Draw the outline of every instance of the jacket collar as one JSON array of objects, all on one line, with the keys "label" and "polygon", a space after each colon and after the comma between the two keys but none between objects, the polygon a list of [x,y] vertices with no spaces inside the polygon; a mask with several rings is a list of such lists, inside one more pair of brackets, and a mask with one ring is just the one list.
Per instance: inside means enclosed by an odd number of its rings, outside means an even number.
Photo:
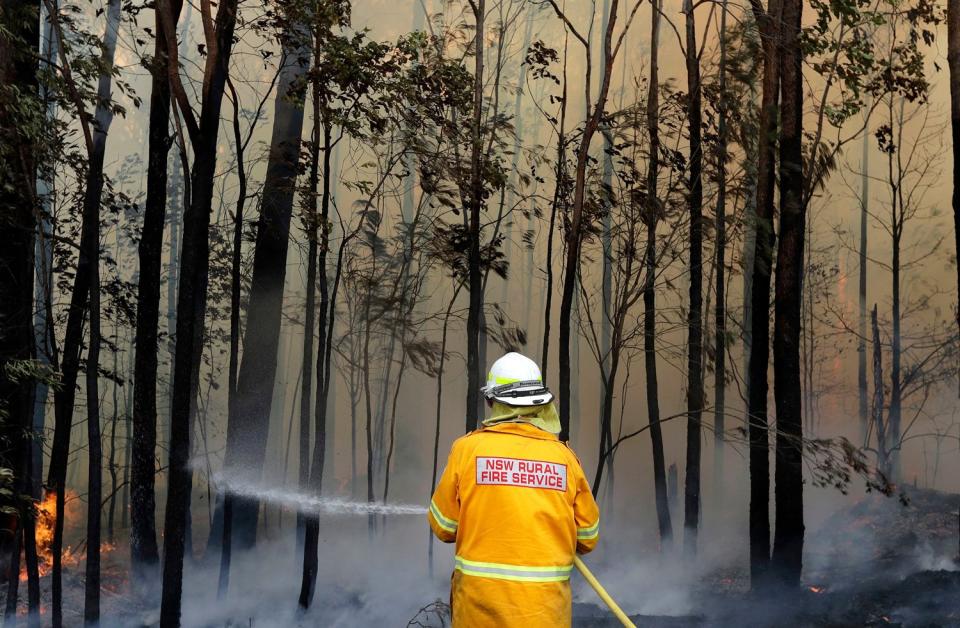
[{"label": "jacket collar", "polygon": [[557,441],[559,436],[550,433],[525,422],[504,422],[481,428],[476,431],[513,434],[537,439]]}]

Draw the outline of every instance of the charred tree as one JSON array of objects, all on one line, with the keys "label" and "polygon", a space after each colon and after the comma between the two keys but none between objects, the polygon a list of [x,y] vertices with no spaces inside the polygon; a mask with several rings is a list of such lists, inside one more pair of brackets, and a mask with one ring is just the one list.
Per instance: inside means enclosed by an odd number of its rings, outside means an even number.
[{"label": "charred tree", "polygon": [[484,59],[485,17],[486,5],[485,0],[478,0],[472,4],[475,21],[474,55],[475,59],[473,96],[473,105],[470,136],[471,144],[469,203],[468,210],[468,281],[469,301],[467,325],[467,362],[466,431],[471,431],[476,428],[481,412],[479,388],[481,384],[480,342],[481,311],[483,303],[480,243],[481,233],[480,219],[483,206],[484,186],[482,172],[482,144]]},{"label": "charred tree", "polygon": [[702,113],[700,71],[693,0],[685,0],[684,7],[686,30],[686,64],[688,87],[687,113],[689,130],[689,282],[687,368],[687,424],[684,499],[685,504],[684,525],[684,553],[690,557],[696,554],[700,516],[701,436],[701,422],[703,406],[702,341],[702,250],[703,216],[702,163],[703,159],[701,133]]},{"label": "charred tree", "polygon": [[[146,197],[139,249],[139,268],[135,349],[132,460],[131,479],[131,520],[130,543],[132,575],[136,584],[143,586],[160,559],[156,536],[155,478],[156,474],[158,333],[163,236],[166,213],[168,155],[172,144],[170,124],[169,46],[177,46],[177,41],[167,41],[157,14],[154,54],[151,64],[151,87],[149,129],[149,150]],[[178,21],[182,5],[182,0],[171,0],[172,18]]]},{"label": "charred tree", "polygon": [[650,145],[647,178],[646,218],[645,279],[643,295],[644,309],[644,349],[647,404],[654,472],[654,481],[657,516],[661,545],[664,550],[671,551],[673,543],[671,513],[666,481],[664,448],[660,419],[656,345],[656,298],[655,281],[657,266],[656,237],[661,209],[657,191],[658,187],[660,150],[659,119],[659,35],[662,0],[656,0],[656,5],[651,12],[651,41],[650,72],[646,111],[646,122]]},{"label": "charred tree", "polygon": [[866,447],[869,431],[868,423],[869,419],[867,383],[867,304],[867,255],[869,203],[869,148],[870,134],[864,132],[861,165],[861,188],[859,244],[859,267],[858,304],[859,308],[857,349],[858,353],[858,412],[861,444]]},{"label": "charred tree", "polygon": [[[960,331],[960,0],[947,0],[948,60],[950,76],[950,108],[953,160],[953,177],[952,206],[954,218],[955,250],[955,258],[957,262],[957,317],[958,331]],[[958,555],[960,555],[960,534],[958,534]],[[958,530],[960,530],[960,513],[958,513]]]},{"label": "charred tree", "polygon": [[[246,326],[258,331],[246,337],[237,379],[236,412],[229,420],[225,467],[235,473],[258,474],[264,462],[276,370],[289,233],[303,121],[303,108],[296,94],[308,67],[309,47],[301,28],[294,24],[283,35],[284,65],[279,79],[270,152],[263,192],[263,206],[258,220]],[[224,500],[234,500],[234,542],[245,549],[255,544],[259,501],[227,495]]]},{"label": "charred tree", "polygon": [[[581,246],[584,233],[583,213],[586,194],[587,167],[590,159],[590,149],[593,138],[600,128],[610,86],[614,60],[621,44],[623,35],[615,42],[613,37],[618,16],[619,0],[612,0],[603,41],[603,70],[600,80],[600,87],[595,102],[587,97],[588,111],[577,151],[572,204],[570,208],[566,233],[566,256],[560,308],[559,351],[559,397],[561,432],[560,439],[564,441],[569,439],[571,404],[571,319],[575,294],[577,289]],[[589,42],[577,33],[577,37],[585,47],[588,61],[586,92],[589,96],[590,50]],[[554,8],[570,28],[569,22],[554,3]],[[623,32],[630,26],[628,22]],[[635,14],[636,6],[630,16]]]},{"label": "charred tree", "polygon": [[32,514],[17,503],[16,495],[31,495],[33,491],[33,427],[35,382],[31,379],[13,377],[15,363],[34,358],[33,301],[36,215],[41,211],[36,187],[38,142],[37,129],[23,118],[23,112],[37,111],[42,122],[45,112],[38,97],[39,82],[34,48],[40,38],[40,2],[5,0],[0,7],[0,162],[18,167],[3,168],[0,174],[0,227],[4,234],[4,243],[0,250],[0,416],[0,465],[14,473],[13,495],[2,499],[5,508],[18,508],[19,514],[0,545],[2,573],[8,578],[8,599],[5,620],[16,615],[17,588],[19,584],[21,546],[25,549],[27,564],[30,626],[39,626],[39,594]]},{"label": "charred tree", "polygon": [[717,201],[715,223],[715,264],[716,268],[715,283],[716,307],[715,316],[714,411],[714,434],[716,481],[722,485],[724,452],[726,365],[726,298],[725,294],[726,282],[726,200],[727,190],[726,167],[728,152],[726,71],[727,45],[727,0],[723,0],[720,19],[719,100],[717,109],[718,121],[717,188]]},{"label": "charred tree", "polygon": [[[220,115],[232,48],[237,6],[236,0],[226,0],[217,5],[216,16],[204,15],[213,27],[206,32],[207,54],[203,78],[203,93],[199,118],[194,117],[193,110],[180,78],[175,46],[169,46],[169,76],[180,113],[184,116],[194,155],[190,186],[190,203],[184,215],[182,253],[179,276],[169,462],[169,484],[164,526],[164,546],[161,616],[160,623],[164,628],[179,626],[183,580],[183,565],[193,477],[190,461],[190,435],[192,428],[192,401],[196,398],[198,382],[194,372],[201,359],[203,328],[207,296],[207,271],[209,263],[209,225],[213,194]],[[158,6],[164,34],[170,42],[174,40],[175,22],[169,0],[163,0]]]},{"label": "charred tree", "polygon": [[110,0],[106,12],[106,23],[101,55],[102,70],[99,79],[93,129],[93,153],[88,174],[86,203],[90,203],[90,209],[84,208],[84,219],[93,221],[94,236],[88,240],[87,256],[89,260],[89,345],[86,366],[86,377],[88,472],[87,552],[86,550],[84,620],[87,625],[96,625],[100,619],[100,567],[102,480],[102,445],[100,425],[99,390],[99,359],[101,339],[101,323],[99,256],[99,243],[101,194],[104,184],[103,167],[108,133],[113,118],[112,99],[113,68],[121,16],[121,0]]},{"label": "charred tree", "polygon": [[780,176],[780,224],[775,291],[774,368],[777,421],[775,481],[775,537],[771,563],[773,576],[783,587],[794,587],[799,584],[804,536],[801,388],[799,347],[806,208],[803,200],[804,180],[802,141],[803,88],[802,77],[803,54],[800,40],[802,0],[784,0],[782,6]]},{"label": "charred tree", "polygon": [[[87,396],[93,391],[94,400],[88,399],[88,424],[88,438],[96,437],[90,448],[91,491],[96,507],[96,521],[88,517],[88,533],[96,531],[96,547],[88,550],[95,556],[88,556],[88,578],[95,572],[95,581],[87,585],[84,617],[93,622],[99,615],[99,493],[100,469],[98,389],[96,367],[99,348],[99,285],[99,250],[100,209],[104,178],[103,169],[107,135],[113,114],[111,100],[113,63],[120,18],[120,6],[118,2],[108,7],[104,41],[101,50],[101,72],[98,83],[97,102],[93,116],[88,112],[81,90],[74,77],[69,56],[63,51],[61,74],[80,123],[87,154],[87,167],[84,184],[80,247],[68,314],[61,368],[62,375],[61,386],[55,394],[55,428],[47,483],[56,496],[56,511],[53,540],[51,549],[53,556],[51,621],[55,628],[62,626],[62,553],[66,478],[77,380],[79,373],[84,321],[91,296],[96,297],[98,312],[90,312],[91,325],[90,352],[87,359]],[[47,8],[59,41],[64,41],[59,9],[48,3]],[[95,584],[96,592],[89,591]]]},{"label": "charred tree", "polygon": [[757,155],[757,176],[754,261],[752,275],[752,323],[749,368],[748,432],[749,438],[750,502],[749,525],[751,582],[754,589],[762,588],[769,569],[770,549],[769,496],[769,441],[767,415],[768,373],[770,342],[769,332],[770,288],[775,237],[773,226],[776,145],[780,76],[779,42],[780,34],[781,0],[770,0],[767,10],[757,0],[751,3],[761,40],[763,55],[763,76],[760,127]]}]

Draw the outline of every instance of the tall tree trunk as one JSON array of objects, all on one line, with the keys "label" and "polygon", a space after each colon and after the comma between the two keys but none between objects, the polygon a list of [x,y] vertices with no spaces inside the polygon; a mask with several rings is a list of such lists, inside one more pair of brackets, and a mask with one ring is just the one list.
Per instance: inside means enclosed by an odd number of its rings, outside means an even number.
[{"label": "tall tree trunk", "polygon": [[701,420],[703,407],[702,342],[702,186],[701,95],[700,72],[693,0],[685,0],[684,11],[686,18],[686,63],[688,86],[687,114],[689,129],[689,239],[690,243],[689,276],[687,387],[687,424],[685,480],[684,551],[689,557],[696,554],[700,515],[700,496]]},{"label": "tall tree trunk", "polygon": [[[36,201],[39,205],[35,258],[34,309],[33,332],[35,339],[35,358],[46,367],[53,367],[58,364],[56,340],[53,334],[52,294],[54,281],[53,254],[54,240],[46,234],[53,234],[55,229],[53,218],[53,196],[55,192],[55,177],[52,164],[48,164],[51,170],[37,177]],[[53,25],[41,6],[41,22],[43,26],[41,38],[41,56],[51,67],[57,65],[60,47]],[[42,380],[36,382],[33,428],[35,433],[44,433],[48,408],[49,388],[47,382]],[[32,465],[33,486],[31,492],[35,500],[40,498],[43,485],[43,442],[35,438]],[[49,84],[46,82],[40,86],[40,104],[45,107],[47,121],[56,119],[58,108],[57,100],[53,97]],[[27,158],[27,171],[35,172],[35,165],[31,163],[32,157]],[[24,25],[32,24],[32,20],[23,20]],[[21,141],[12,145],[24,145]],[[24,187],[23,192],[30,188]],[[35,547],[35,537],[32,542]]]},{"label": "tall tree trunk", "polygon": [[598,94],[592,110],[588,112],[577,153],[577,160],[572,203],[568,229],[566,233],[566,260],[560,308],[559,371],[560,439],[566,442],[569,438],[571,407],[571,318],[579,271],[580,253],[583,236],[583,211],[586,195],[586,178],[592,140],[599,128],[610,86],[614,54],[613,36],[618,15],[619,0],[612,0],[603,43],[603,70]]},{"label": "tall tree trunk", "polygon": [[726,299],[725,295],[726,281],[725,267],[726,229],[726,205],[727,121],[726,63],[727,45],[727,0],[723,0],[721,11],[720,40],[718,123],[717,190],[715,261],[716,268],[715,285],[716,300],[715,325],[714,411],[715,481],[722,487],[724,465],[726,358]]},{"label": "tall tree trunk", "polygon": [[890,470],[887,443],[886,425],[883,418],[884,394],[882,359],[882,347],[878,322],[877,309],[876,304],[871,313],[871,321],[873,352],[874,392],[872,415],[872,419],[876,428],[877,440],[877,469],[883,474],[884,478],[888,478]]},{"label": "tall tree trunk", "polygon": [[656,0],[656,5],[651,12],[651,39],[650,74],[647,99],[646,122],[650,145],[650,152],[647,176],[646,221],[645,278],[643,295],[644,307],[644,349],[647,404],[652,451],[656,508],[662,550],[669,552],[673,547],[672,525],[665,470],[665,457],[660,419],[656,346],[656,295],[655,284],[657,263],[656,234],[661,209],[657,191],[658,185],[660,142],[659,129],[659,35],[661,16],[662,0]]},{"label": "tall tree trunk", "polygon": [[891,222],[890,226],[891,242],[891,310],[892,335],[891,341],[890,405],[886,447],[890,457],[890,479],[897,483],[900,479],[900,462],[902,395],[901,366],[902,356],[901,317],[901,246],[904,227],[905,213],[903,190],[906,167],[903,162],[901,149],[903,140],[904,118],[904,99],[900,100],[898,113],[894,114],[894,100],[892,95],[889,102],[891,132],[896,134],[896,149],[888,153],[888,172],[891,196]]},{"label": "tall tree trunk", "polygon": [[778,582],[785,587],[796,587],[799,583],[804,535],[802,442],[803,434],[802,426],[799,342],[805,227],[805,205],[802,198],[804,183],[802,144],[802,123],[803,101],[802,66],[803,56],[800,39],[802,0],[784,0],[782,18],[780,179],[781,185],[780,225],[775,292],[774,367],[777,420],[775,483],[776,515],[772,567]]},{"label": "tall tree trunk", "polygon": [[[55,430],[49,470],[48,483],[56,495],[56,513],[52,546],[52,599],[51,620],[55,628],[62,626],[62,555],[65,502],[64,498],[77,378],[79,373],[83,321],[92,289],[99,296],[99,287],[91,285],[92,280],[99,277],[97,267],[99,246],[99,216],[102,190],[104,185],[103,168],[107,134],[112,117],[111,102],[112,67],[121,7],[110,4],[108,10],[101,60],[104,69],[99,79],[95,112],[91,120],[73,77],[68,58],[62,59],[63,77],[81,123],[87,149],[88,162],[85,182],[80,247],[65,335],[61,387],[55,396]],[[94,363],[92,372],[88,371],[87,395],[96,390],[96,368],[99,346],[99,311],[96,322],[91,324],[91,350],[87,360]],[[99,439],[99,394],[93,392],[94,400],[88,400],[88,423],[98,423],[90,427]],[[99,492],[99,444],[90,442],[91,486],[95,481]],[[99,616],[98,598],[88,597],[84,612]],[[58,39],[63,38],[59,14],[53,13],[50,18],[57,32]],[[98,556],[88,557],[88,568],[99,572]],[[93,494],[90,498],[97,498],[97,532],[99,532],[99,494]],[[99,540],[96,538],[96,548],[90,552],[99,553]],[[96,591],[92,596],[99,596],[99,584]],[[88,534],[92,525],[88,520]],[[88,438],[94,434],[88,431]]]},{"label": "tall tree trunk", "polygon": [[89,262],[89,345],[86,367],[88,478],[87,548],[86,555],[84,620],[87,625],[96,625],[100,618],[100,567],[102,480],[102,446],[100,426],[99,387],[98,373],[101,336],[100,276],[99,271],[99,236],[101,195],[104,184],[103,166],[107,139],[113,116],[112,101],[112,75],[121,14],[121,0],[110,0],[106,12],[106,24],[101,53],[102,72],[99,78],[95,114],[93,154],[88,173],[86,203],[90,204],[89,210],[85,206],[84,221],[93,221],[94,236],[88,240],[87,255]]},{"label": "tall tree trunk", "polygon": [[[230,316],[227,401],[228,409],[228,424],[237,414],[237,384],[240,350],[241,320],[241,278],[242,242],[245,202],[247,195],[247,178],[244,159],[245,144],[240,130],[240,100],[232,82],[228,80],[227,85],[231,92],[233,109],[233,118],[232,125],[234,138],[238,181],[238,191],[233,223],[233,237],[231,255],[230,286]],[[225,596],[229,583],[232,545],[233,507],[234,500],[230,494],[217,501],[222,509],[221,513],[219,546],[221,553],[220,568],[218,584],[218,600]],[[214,517],[210,548],[216,547],[216,514]]]},{"label": "tall tree trunk", "polygon": [[[323,187],[319,225],[318,259],[320,292],[317,361],[317,387],[315,409],[314,449],[310,465],[310,485],[315,495],[321,494],[327,441],[327,421],[332,378],[333,331],[336,319],[337,296],[343,269],[344,252],[351,237],[346,234],[342,237],[337,257],[332,289],[329,284],[326,270],[330,235],[330,210],[332,198],[331,181],[331,122],[324,119],[323,131],[324,135]],[[298,601],[300,607],[305,609],[311,605],[315,592],[318,569],[319,515],[311,514],[305,518],[304,554],[301,589]],[[320,117],[318,101],[314,101],[314,119]]]},{"label": "tall tree trunk", "polygon": [[[313,363],[314,331],[316,312],[316,290],[318,259],[318,221],[316,193],[319,182],[319,153],[321,149],[321,120],[314,118],[310,149],[309,179],[306,188],[305,212],[304,221],[308,242],[307,258],[306,297],[304,320],[303,354],[301,368],[303,374],[301,384],[298,458],[299,462],[298,478],[299,488],[304,489],[308,486],[310,471],[310,434],[312,414],[313,384]],[[302,549],[304,515],[297,513],[297,548]],[[312,92],[313,110],[319,111],[320,93],[316,84]],[[324,173],[326,179],[329,173]],[[326,269],[320,269],[324,274]]]},{"label": "tall tree trunk", "polygon": [[[952,205],[954,218],[955,240],[955,256],[957,260],[957,308],[956,312],[958,329],[960,332],[960,0],[947,0],[948,58],[950,75],[951,123],[953,159],[953,178]],[[960,534],[958,534],[958,555],[960,555]],[[960,532],[960,512],[958,512],[958,532]]]},{"label": "tall tree trunk", "polygon": [[476,429],[481,410],[479,389],[481,384],[480,371],[480,337],[481,311],[483,304],[480,246],[481,233],[480,218],[483,207],[482,146],[483,94],[484,64],[485,18],[486,0],[476,0],[474,7],[475,29],[474,48],[473,52],[475,56],[473,106],[471,128],[471,168],[468,227],[469,238],[468,259],[468,278],[469,300],[467,327],[467,361],[466,432]]},{"label": "tall tree trunk", "polygon": [[[237,412],[228,425],[225,467],[233,472],[248,473],[263,466],[268,435],[276,368],[289,233],[303,121],[303,107],[296,100],[296,91],[309,66],[307,39],[295,25],[283,36],[284,64],[278,84],[271,147],[263,193],[263,204],[258,222],[248,307],[247,328],[258,330],[246,338],[237,383]],[[234,540],[243,549],[255,544],[259,507],[258,500],[235,498],[234,517]]]},{"label": "tall tree trunk", "polygon": [[862,446],[866,446],[869,432],[868,423],[869,419],[867,381],[867,328],[867,256],[869,201],[869,145],[871,134],[864,132],[863,137],[861,168],[861,195],[859,243],[859,275],[858,294],[859,308],[857,349],[858,353],[858,408],[860,439]]},{"label": "tall tree trunk", "polygon": [[[32,428],[33,420],[34,381],[16,381],[6,369],[19,361],[34,357],[32,317],[33,313],[33,287],[36,216],[40,209],[37,188],[36,138],[30,134],[20,110],[29,111],[40,106],[36,51],[40,36],[40,2],[5,0],[0,4],[0,80],[5,88],[0,97],[0,162],[6,166],[0,174],[0,228],[5,236],[0,252],[0,409],[7,413],[0,425],[0,464],[14,472],[12,489],[18,493],[31,493],[31,488],[26,482],[33,450]],[[0,574],[19,582],[20,540],[26,525],[14,524],[0,547]],[[15,500],[3,498],[3,506],[18,507]]]},{"label": "tall tree trunk", "polygon": [[752,286],[752,339],[749,364],[748,432],[749,436],[750,503],[749,524],[751,584],[755,590],[762,588],[766,581],[770,558],[769,484],[769,441],[767,417],[769,338],[770,287],[775,236],[773,221],[776,143],[780,74],[779,40],[782,9],[781,0],[770,0],[767,11],[763,11],[757,0],[753,8],[761,39],[763,54],[763,77],[759,141],[757,151],[756,230]]},{"label": "tall tree trunk", "polygon": [[[236,0],[225,0],[217,6],[214,31],[210,35],[199,121],[191,124],[190,133],[194,156],[191,183],[190,205],[185,213],[178,295],[176,341],[169,455],[169,483],[164,525],[163,579],[160,623],[163,628],[172,628],[180,624],[184,556],[192,487],[192,470],[189,466],[192,404],[198,392],[195,371],[201,357],[201,343],[207,295],[207,273],[209,261],[209,224],[212,203],[221,107],[228,73],[237,9]],[[164,15],[164,33],[172,33],[169,0],[165,0],[157,7]],[[179,108],[184,109],[186,96],[181,87],[177,96]]]},{"label": "tall tree trunk", "polygon": [[[178,42],[167,42],[157,15],[154,58],[151,69],[152,80],[149,128],[149,153],[146,198],[139,250],[139,266],[135,352],[132,461],[131,478],[131,520],[130,543],[132,575],[135,585],[144,588],[159,561],[156,533],[155,478],[156,473],[158,329],[163,235],[166,212],[168,155],[171,144],[170,125],[170,98],[168,45],[176,46]],[[182,0],[170,0],[174,20],[179,19]],[[171,241],[171,260],[175,244]]]},{"label": "tall tree trunk", "polygon": [[770,439],[767,429],[767,393],[769,389],[767,374],[770,357],[770,281],[773,265],[773,247],[776,240],[773,227],[774,186],[776,182],[777,119],[780,88],[780,60],[778,55],[780,35],[781,0],[770,0],[767,11],[763,11],[758,2],[752,5],[763,48],[763,84],[760,109],[760,135],[757,147],[757,175],[756,234],[753,266],[752,321],[749,384],[750,496],[750,580],[754,590],[763,589],[770,563]]}]

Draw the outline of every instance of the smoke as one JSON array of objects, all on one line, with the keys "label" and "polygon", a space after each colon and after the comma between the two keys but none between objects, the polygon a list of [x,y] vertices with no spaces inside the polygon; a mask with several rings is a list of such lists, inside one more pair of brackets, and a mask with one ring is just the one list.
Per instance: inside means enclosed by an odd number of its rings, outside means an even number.
[{"label": "smoke", "polygon": [[315,597],[309,611],[301,612],[297,604],[301,583],[303,555],[297,548],[291,529],[283,538],[263,541],[254,550],[234,553],[229,592],[223,600],[216,599],[217,561],[211,560],[187,570],[184,587],[183,626],[189,628],[232,625],[274,628],[297,626],[322,626],[332,628],[364,626],[402,626],[424,606],[438,599],[447,600],[449,567],[452,563],[452,553],[447,547],[435,546],[435,578],[430,578],[426,558],[427,538],[426,521],[419,518],[377,519],[377,529],[369,533],[366,517],[349,518],[321,518],[318,578]]}]

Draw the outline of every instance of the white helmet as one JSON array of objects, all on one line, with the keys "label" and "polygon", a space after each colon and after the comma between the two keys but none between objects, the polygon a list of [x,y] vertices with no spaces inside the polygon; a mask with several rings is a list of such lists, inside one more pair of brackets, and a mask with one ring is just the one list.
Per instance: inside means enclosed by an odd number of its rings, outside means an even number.
[{"label": "white helmet", "polygon": [[487,383],[481,390],[487,400],[496,401],[512,406],[532,406],[546,404],[553,399],[552,393],[544,386],[540,369],[534,361],[516,352],[509,352],[494,362],[487,376]]}]

